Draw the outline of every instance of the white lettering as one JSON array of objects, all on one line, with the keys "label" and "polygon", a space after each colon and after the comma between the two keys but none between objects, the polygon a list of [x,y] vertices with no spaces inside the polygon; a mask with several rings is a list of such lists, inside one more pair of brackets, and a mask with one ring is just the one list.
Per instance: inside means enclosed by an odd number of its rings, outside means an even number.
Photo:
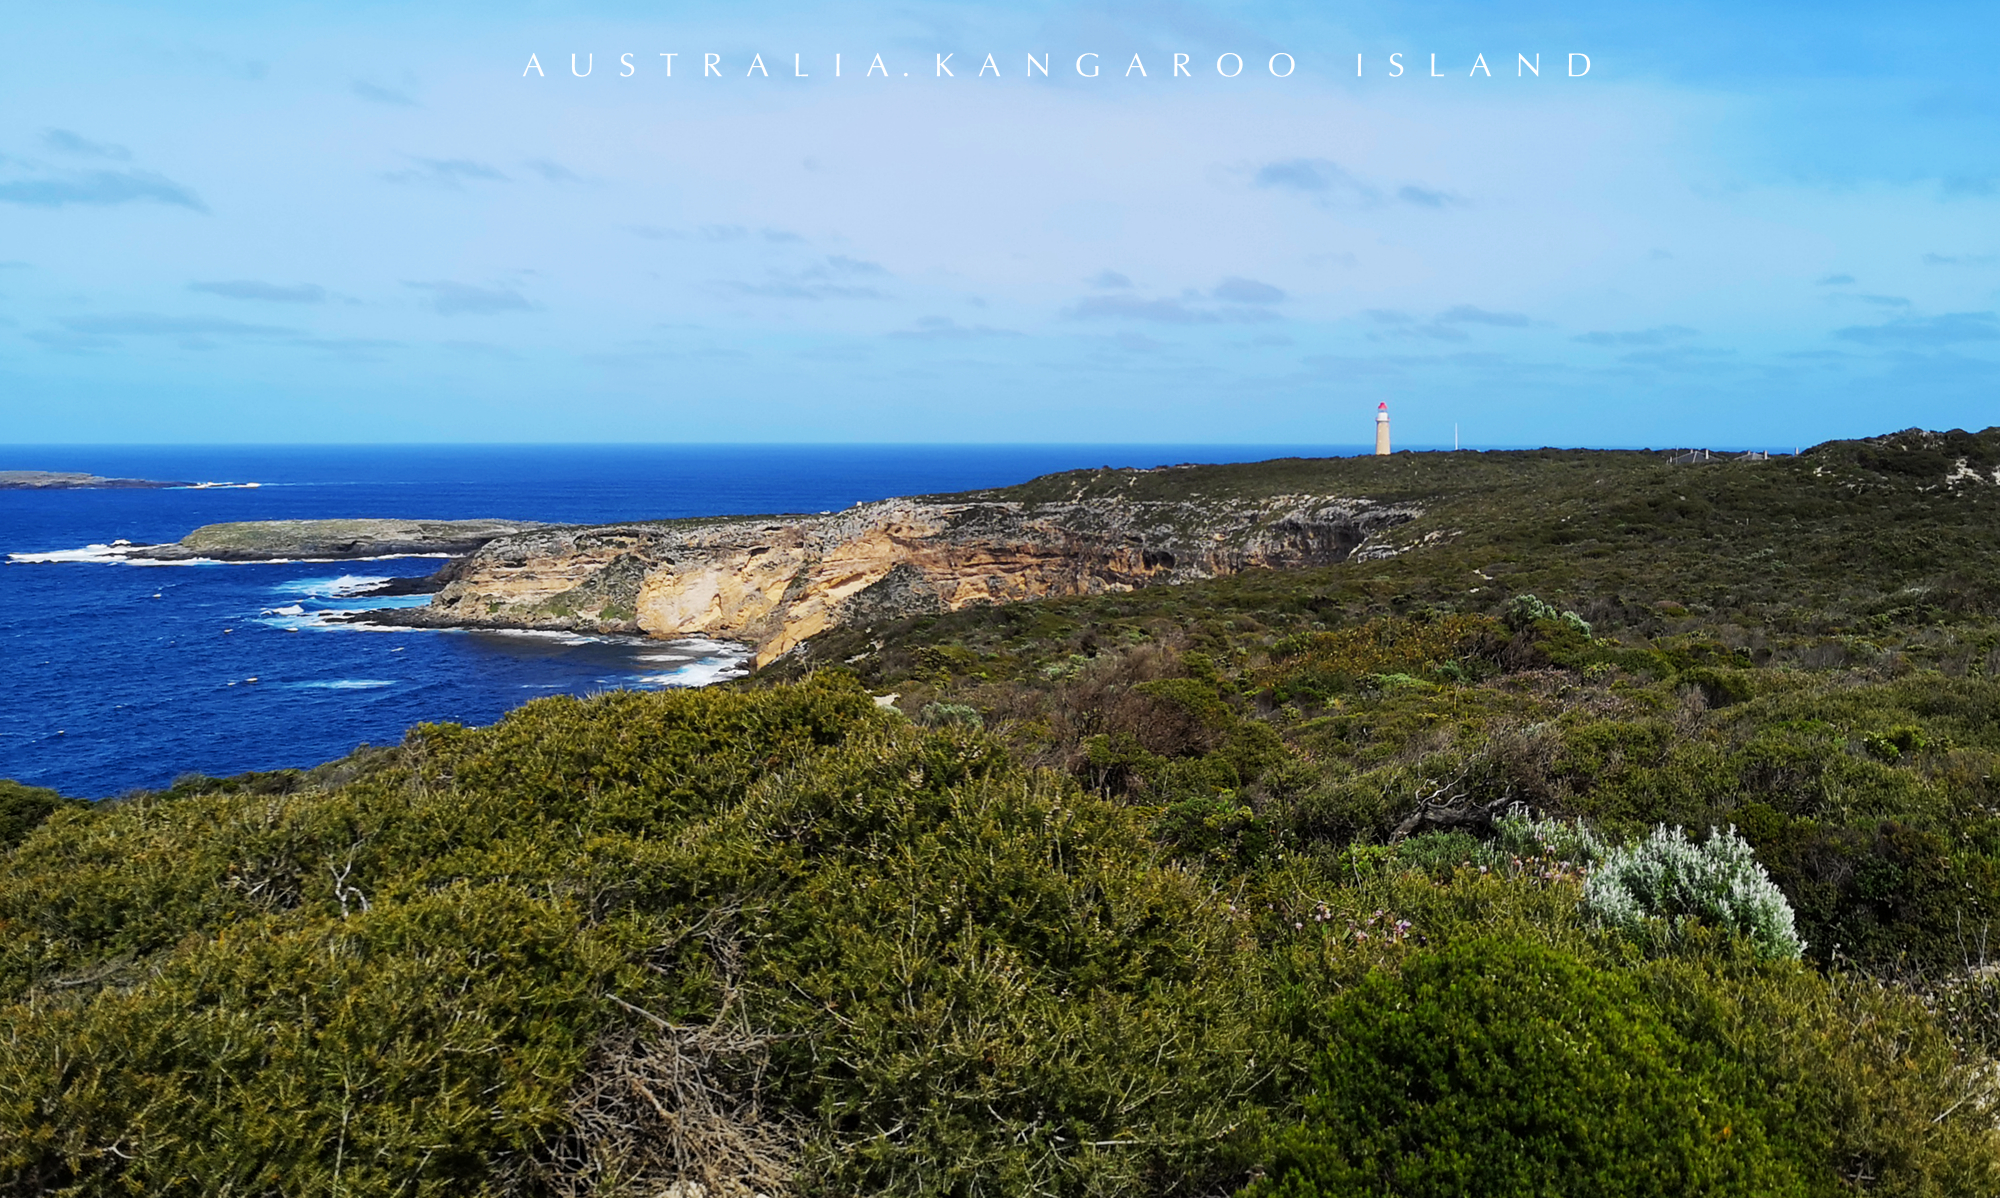
[{"label": "white lettering", "polygon": [[573,52],[572,57],[572,72],[574,77],[588,77],[594,68],[594,53],[586,55],[586,68],[581,72],[576,71],[575,56]]},{"label": "white lettering", "polygon": [[[1570,53],[1569,58],[1569,77],[1581,77],[1588,74],[1591,64],[1587,54],[1577,53]],[[1576,62],[1580,57],[1583,61],[1583,68],[1580,72],[1576,68]]]},{"label": "white lettering", "polygon": [[1393,77],[1400,77],[1404,72],[1404,68],[1401,60],[1402,54],[1398,52],[1389,55],[1389,61],[1391,65],[1390,75]]},{"label": "white lettering", "polygon": [[836,53],[835,58],[835,73],[836,77],[839,77],[841,73],[841,58],[840,54]]},{"label": "white lettering", "polygon": [[945,54],[936,57],[936,77],[956,77],[947,65],[953,54]]},{"label": "white lettering", "polygon": [[984,65],[980,68],[979,77],[983,77],[990,69],[998,78],[1001,73],[994,59],[993,55],[989,53],[986,57]]},{"label": "white lettering", "polygon": [[1430,77],[1435,78],[1439,78],[1444,77],[1436,70],[1436,53],[1430,54]]},{"label": "white lettering", "polygon": [[795,52],[795,77],[801,78],[810,77],[802,69],[801,54]]},{"label": "white lettering", "polygon": [[1027,77],[1032,78],[1034,71],[1039,68],[1044,76],[1048,77],[1048,61],[1050,56],[1046,51],[1039,63],[1031,53],[1028,57]]},{"label": "white lettering", "polygon": [[621,62],[624,68],[621,72],[621,77],[630,77],[636,73],[636,68],[632,61],[632,57],[631,53],[626,53],[621,56]]},{"label": "white lettering", "polygon": [[1135,53],[1134,57],[1125,74],[1128,78],[1135,69],[1143,77],[1149,77],[1142,63],[1140,55]]},{"label": "white lettering", "polygon": [[[1243,67],[1243,62],[1240,56],[1234,53],[1226,53],[1218,58],[1216,68],[1219,74],[1225,77],[1233,78],[1240,74]],[[1223,71],[1222,64],[1224,59],[1236,59],[1236,66],[1234,71]]]},{"label": "white lettering", "polygon": [[522,73],[524,78],[530,70],[534,72],[539,76],[545,78],[545,73],[538,61],[537,55],[531,53],[529,62]]},{"label": "white lettering", "polygon": [[[1289,77],[1295,70],[1295,61],[1289,53],[1280,52],[1271,57],[1268,68],[1272,76],[1282,78]],[[1287,62],[1287,70],[1282,73],[1278,72],[1275,65],[1278,58],[1284,58]]]},{"label": "white lettering", "polygon": [[1357,56],[1357,61],[1356,78],[1362,77],[1362,64],[1363,55],[1358,53]]},{"label": "white lettering", "polygon": [[1539,73],[1539,52],[1531,65],[1525,55],[1516,55],[1519,61],[1517,65],[1517,77],[1521,77],[1523,68],[1538,77]]},{"label": "white lettering", "polygon": [[870,78],[879,69],[886,79],[888,74],[879,52],[875,57],[866,75]]},{"label": "white lettering", "polygon": [[1476,55],[1476,61],[1468,75],[1468,77],[1479,72],[1484,71],[1489,78],[1491,78],[1491,72],[1484,60],[1483,53]]},{"label": "white lettering", "polygon": [[1076,71],[1080,76],[1089,77],[1096,77],[1099,72],[1095,63],[1087,73],[1083,68],[1084,59],[1094,59],[1099,56],[1094,53],[1086,53],[1079,56],[1076,62]]},{"label": "white lettering", "polygon": [[755,54],[753,57],[753,62],[748,70],[746,70],[746,79],[752,72],[761,72],[768,78],[768,72],[761,60],[761,54]]},{"label": "white lettering", "polygon": [[704,77],[715,76],[719,77],[721,73],[719,69],[720,55],[715,53],[704,53]]},{"label": "white lettering", "polygon": [[1191,70],[1187,69],[1190,59],[1189,55],[1177,52],[1174,56],[1174,65],[1173,74],[1177,77],[1184,75],[1191,78]]},{"label": "white lettering", "polygon": [[677,56],[677,52],[663,52],[659,55],[667,60],[666,67],[666,73],[670,78],[672,74],[673,58]]}]

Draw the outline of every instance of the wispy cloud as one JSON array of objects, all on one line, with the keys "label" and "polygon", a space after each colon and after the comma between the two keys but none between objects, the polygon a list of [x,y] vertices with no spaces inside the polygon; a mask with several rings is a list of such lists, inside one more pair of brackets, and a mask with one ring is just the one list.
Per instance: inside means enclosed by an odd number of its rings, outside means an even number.
[{"label": "wispy cloud", "polygon": [[1472,323],[1503,327],[1525,327],[1533,323],[1526,315],[1518,313],[1488,311],[1471,305],[1457,305],[1436,317],[1439,323]]},{"label": "wispy cloud", "polygon": [[143,313],[129,313],[65,318],[58,323],[72,332],[98,336],[152,336],[175,337],[196,336],[271,337],[296,335],[297,330],[280,326],[247,323],[228,319],[201,317],[182,317]]},{"label": "wispy cloud", "polygon": [[1713,373],[1726,369],[1735,369],[1734,364],[1727,360],[1735,355],[1735,350],[1687,346],[1675,346],[1666,348],[1642,350],[1622,355],[1619,360],[1627,364],[1645,366],[1672,373]]},{"label": "wispy cloud", "polygon": [[193,192],[179,184],[152,172],[103,170],[51,174],[40,177],[0,182],[0,202],[37,207],[60,207],[72,205],[106,206],[142,202],[159,203],[205,213],[209,210]]},{"label": "wispy cloud", "polygon": [[1877,326],[1850,326],[1833,332],[1834,338],[1866,345],[1913,348],[1933,347],[2000,340],[2000,320],[1993,312],[1968,312],[1925,317],[1905,317]]},{"label": "wispy cloud", "polygon": [[1381,201],[1381,190],[1362,181],[1335,162],[1314,158],[1294,158],[1270,162],[1258,168],[1252,178],[1252,186],[1259,188],[1294,191],[1326,199],[1344,199],[1357,204],[1373,204]]},{"label": "wispy cloud", "polygon": [[294,304],[317,304],[325,301],[326,293],[323,287],[313,284],[283,285],[250,280],[198,282],[189,284],[189,290],[235,299]]},{"label": "wispy cloud", "polygon": [[1385,336],[1398,338],[1458,342],[1470,341],[1470,335],[1462,326],[1469,324],[1508,328],[1526,327],[1534,323],[1528,316],[1518,313],[1489,311],[1472,305],[1460,304],[1424,321],[1398,310],[1366,309],[1363,314],[1374,323],[1390,327],[1384,334],[1369,334],[1370,340],[1379,340]]},{"label": "wispy cloud", "polygon": [[405,286],[430,294],[428,306],[440,315],[489,314],[534,310],[534,305],[513,288],[505,286],[483,287],[449,281],[406,282]]},{"label": "wispy cloud", "polygon": [[1134,285],[1129,277],[1115,270],[1105,269],[1086,281],[1088,286],[1102,290],[1131,289]]},{"label": "wispy cloud", "polygon": [[1605,347],[1653,347],[1665,345],[1695,336],[1697,331],[1686,326],[1664,325],[1641,330],[1623,331],[1594,331],[1575,336],[1570,340],[1582,344]]},{"label": "wispy cloud", "polygon": [[717,285],[737,295],[749,297],[817,301],[829,299],[883,299],[885,294],[865,280],[890,278],[890,272],[880,264],[833,254],[803,269],[792,271],[773,270],[766,282],[722,281]]},{"label": "wispy cloud", "polygon": [[1213,297],[1224,302],[1257,305],[1275,304],[1284,301],[1287,297],[1284,291],[1272,285],[1250,279],[1232,276],[1224,279],[1210,292]]},{"label": "wispy cloud", "polygon": [[563,165],[547,158],[530,159],[524,164],[526,168],[539,176],[546,182],[559,183],[582,182],[581,177]]},{"label": "wispy cloud", "polygon": [[1427,208],[1440,208],[1461,203],[1460,199],[1451,193],[1440,190],[1411,185],[1405,185],[1398,188],[1396,194],[1397,198],[1405,203]]},{"label": "wispy cloud", "polygon": [[1975,254],[1952,254],[1924,253],[1921,260],[1924,264],[1934,266],[1976,266],[1991,265],[2000,260],[2000,256],[1991,253]]},{"label": "wispy cloud", "polygon": [[1362,179],[1337,163],[1327,159],[1303,157],[1273,161],[1257,168],[1251,176],[1252,187],[1290,191],[1311,196],[1320,204],[1331,207],[1373,207],[1392,201],[1423,208],[1438,209],[1464,203],[1462,198],[1445,190],[1414,184],[1403,184],[1392,189]]},{"label": "wispy cloud", "polygon": [[401,107],[417,107],[418,103],[415,98],[405,92],[376,84],[365,80],[355,79],[350,84],[350,92],[357,97],[378,104]]},{"label": "wispy cloud", "polygon": [[385,173],[380,177],[389,182],[406,185],[429,185],[455,190],[462,189],[466,182],[509,182],[508,176],[488,165],[468,159],[411,158],[414,167]]},{"label": "wispy cloud", "polygon": [[887,335],[893,338],[922,341],[961,341],[994,338],[1014,338],[1023,336],[1020,332],[983,325],[962,326],[949,317],[933,316],[919,319],[913,329],[893,331]]},{"label": "wispy cloud", "polygon": [[1911,307],[1911,301],[1905,297],[1869,294],[1865,294],[1854,297],[1861,301],[1875,306],[1905,308]]},{"label": "wispy cloud", "polygon": [[404,343],[393,340],[361,338],[320,338],[300,337],[289,343],[299,347],[316,350],[349,360],[377,360],[382,351],[404,348]]},{"label": "wispy cloud", "polygon": [[42,142],[48,148],[55,151],[80,156],[125,161],[131,159],[131,152],[125,146],[86,139],[73,131],[51,128],[44,131]]},{"label": "wispy cloud", "polygon": [[1063,319],[1077,321],[1130,320],[1173,325],[1192,325],[1260,322],[1280,319],[1276,314],[1261,306],[1233,306],[1216,309],[1191,306],[1184,298],[1163,298],[1147,299],[1134,295],[1087,295],[1061,314]]},{"label": "wispy cloud", "polygon": [[1856,280],[1852,274],[1839,273],[1828,275],[1816,281],[1816,286],[1837,286],[1854,284]]}]

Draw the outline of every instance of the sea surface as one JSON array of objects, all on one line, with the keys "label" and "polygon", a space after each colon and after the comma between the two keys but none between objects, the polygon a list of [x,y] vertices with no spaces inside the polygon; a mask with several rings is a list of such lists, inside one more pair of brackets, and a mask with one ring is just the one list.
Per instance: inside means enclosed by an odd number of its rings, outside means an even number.
[{"label": "sea surface", "polygon": [[1057,470],[1359,453],[1357,446],[1033,446],[0,447],[0,469],[72,471],[119,477],[260,485],[167,490],[0,491],[0,730],[0,776],[89,798],[165,786],[178,776],[317,765],[366,744],[394,744],[419,721],[487,724],[534,696],[706,684],[744,671],[743,648],[713,641],[397,629],[325,622],[327,613],[426,602],[424,597],[370,600],[351,593],[374,579],[431,574],[442,562],[424,557],[324,563],[139,565],[106,560],[90,546],[174,541],[201,524],[240,520],[349,517],[500,518],[576,523],[731,514],[822,512],[880,498],[1004,485]]}]

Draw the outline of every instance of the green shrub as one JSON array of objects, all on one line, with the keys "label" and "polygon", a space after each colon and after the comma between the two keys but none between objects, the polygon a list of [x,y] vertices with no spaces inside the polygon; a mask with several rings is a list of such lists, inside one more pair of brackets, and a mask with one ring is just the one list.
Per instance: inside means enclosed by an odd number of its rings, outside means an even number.
[{"label": "green shrub", "polygon": [[1712,829],[1708,840],[1698,845],[1688,841],[1684,829],[1659,827],[1647,839],[1608,852],[1584,885],[1585,908],[1609,926],[1644,933],[1660,920],[1670,935],[1688,920],[1698,920],[1746,937],[1759,953],[1770,958],[1798,958],[1805,947],[1795,931],[1792,907],[1733,827],[1722,833]]},{"label": "green shrub", "polygon": [[1680,671],[1677,680],[1680,684],[1698,688],[1709,707],[1719,708],[1746,701],[1753,696],[1749,671],[1719,668],[1712,666],[1697,666]]},{"label": "green shrub", "polygon": [[1476,940],[1411,960],[1398,972],[1376,972],[1335,1000],[1323,1018],[1327,1045],[1313,1063],[1303,1125],[1278,1139],[1266,1178],[1247,1189],[1248,1198],[1444,1198],[1589,1194],[1612,1198],[1675,1198],[1690,1194],[1792,1195],[1808,1193],[1793,1148],[1771,1134],[1730,1062],[1711,1045],[1686,1042],[1667,1022],[1636,980],[1530,944]]},{"label": "green shrub", "polygon": [[70,805],[82,806],[80,801],[66,799],[53,790],[26,786],[10,780],[0,779],[0,851],[17,844],[59,808]]},{"label": "green shrub", "polygon": [[1532,594],[1520,594],[1511,598],[1502,610],[1502,622],[1510,629],[1517,632],[1527,631],[1543,621],[1552,622],[1586,639],[1592,636],[1591,625],[1579,613],[1558,609]]},{"label": "green shrub", "polygon": [[950,725],[959,725],[975,729],[984,729],[984,720],[977,708],[965,704],[941,702],[932,702],[925,705],[919,713],[919,721],[927,726],[938,727]]}]

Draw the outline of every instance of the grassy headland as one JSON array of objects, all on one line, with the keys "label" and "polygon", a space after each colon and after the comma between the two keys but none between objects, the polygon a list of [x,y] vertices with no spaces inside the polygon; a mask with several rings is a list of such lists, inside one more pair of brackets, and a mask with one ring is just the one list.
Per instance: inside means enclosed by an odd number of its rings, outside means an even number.
[{"label": "grassy headland", "polygon": [[[1639,453],[1444,454],[1059,475],[993,494],[1027,499],[1351,494],[1424,510],[1344,565],[928,615],[827,633],[753,679],[714,691],[536,700],[489,729],[436,726],[312,771],[186,780],[167,791],[84,807],[20,788],[1,793],[0,1010],[0,1178],[22,1193],[430,1193],[705,1194],[1988,1194],[2000,1191],[2000,982],[1986,964],[2000,881],[2000,430],[1828,444],[1794,459],[1672,467]],[[1717,869],[1733,824],[1783,899]],[[1804,958],[1768,922],[1787,907]],[[1647,835],[1659,824],[1687,827],[1693,847]]]}]

